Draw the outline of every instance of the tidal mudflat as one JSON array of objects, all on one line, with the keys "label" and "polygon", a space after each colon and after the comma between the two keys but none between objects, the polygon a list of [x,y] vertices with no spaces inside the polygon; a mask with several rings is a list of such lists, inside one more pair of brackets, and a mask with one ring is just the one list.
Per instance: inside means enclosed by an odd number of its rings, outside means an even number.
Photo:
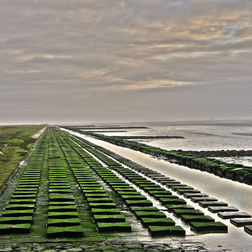
[{"label": "tidal mudflat", "polygon": [[[0,231],[1,248],[19,249],[23,246],[33,250],[55,249],[57,251],[73,248],[77,249],[96,250],[113,249],[119,251],[125,250],[133,251],[138,250],[151,251],[155,249],[159,251],[222,251],[226,250],[235,251],[249,251],[252,238],[249,232],[252,208],[251,203],[248,199],[252,192],[252,186],[245,184],[219,177],[209,173],[161,160],[141,152],[109,143],[95,138],[82,132],[67,129],[63,127],[47,127],[33,146],[23,163],[9,181],[1,196]],[[132,127],[128,130],[147,130],[147,127]],[[51,245],[40,245],[45,242]]]}]

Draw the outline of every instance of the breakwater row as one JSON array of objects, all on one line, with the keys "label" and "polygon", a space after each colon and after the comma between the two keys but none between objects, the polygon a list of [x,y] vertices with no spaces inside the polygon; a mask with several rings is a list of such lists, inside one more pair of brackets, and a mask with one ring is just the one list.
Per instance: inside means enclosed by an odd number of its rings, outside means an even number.
[{"label": "breakwater row", "polygon": [[150,146],[145,144],[127,140],[112,136],[107,136],[91,132],[86,132],[84,133],[102,140],[115,144],[119,146],[130,148],[156,157],[164,159],[171,162],[186,166],[190,168],[196,169],[212,173],[218,176],[248,184],[252,186],[252,167],[244,166],[240,164],[231,164],[218,160],[205,157],[198,156],[195,151],[195,154],[182,151],[169,151],[156,147]]},{"label": "breakwater row", "polygon": [[252,150],[223,150],[205,151],[190,151],[176,150],[172,150],[172,152],[179,152],[190,155],[194,155],[198,157],[237,157],[248,156],[252,156]]},{"label": "breakwater row", "polygon": [[169,136],[165,135],[167,136],[113,136],[115,137],[123,139],[184,139],[184,137],[182,136]]}]

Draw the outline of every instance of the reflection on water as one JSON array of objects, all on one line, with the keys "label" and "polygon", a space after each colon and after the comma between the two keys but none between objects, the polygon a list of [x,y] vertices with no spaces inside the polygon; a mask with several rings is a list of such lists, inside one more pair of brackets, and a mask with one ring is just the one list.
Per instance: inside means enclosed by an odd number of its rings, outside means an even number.
[{"label": "reflection on water", "polygon": [[[252,194],[252,187],[238,182],[232,181],[222,178],[220,178],[211,174],[170,163],[166,161],[155,159],[150,156],[133,150],[113,145],[109,143],[79,134],[78,132],[74,134],[80,136],[93,143],[102,146],[133,161],[159,172],[167,176],[178,180],[214,197],[218,199],[226,202],[230,205],[236,207],[242,211],[252,213],[252,200],[250,199]],[[228,234],[210,234],[191,236],[187,236],[186,239],[196,242],[199,241],[203,242],[209,247],[209,251],[219,250],[221,245],[225,248],[229,248],[235,251],[250,251],[251,241],[252,243],[252,237],[244,232],[242,228],[237,228],[229,223],[229,221],[220,219],[215,215],[206,210],[208,215],[212,216],[229,226],[229,230]],[[156,240],[164,240],[171,239],[170,237],[168,238],[161,238]]]},{"label": "reflection on water", "polygon": [[250,156],[245,156],[243,157],[213,157],[213,159],[215,159],[226,162],[226,163],[230,163],[241,164],[245,166],[249,166],[252,167],[252,157]]}]

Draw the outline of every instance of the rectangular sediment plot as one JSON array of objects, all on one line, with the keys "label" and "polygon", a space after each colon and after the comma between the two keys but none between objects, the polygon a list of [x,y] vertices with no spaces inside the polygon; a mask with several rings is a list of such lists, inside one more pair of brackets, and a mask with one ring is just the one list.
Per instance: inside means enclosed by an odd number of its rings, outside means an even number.
[{"label": "rectangular sediment plot", "polygon": [[14,183],[9,185],[15,187],[13,191],[9,196],[9,200],[4,208],[0,217],[0,236],[6,236],[12,239],[12,235],[18,235],[25,236],[31,232],[31,228],[34,221],[34,214],[37,204],[37,197],[40,186],[41,178],[41,173],[43,165],[46,149],[46,141],[45,136],[42,136],[36,143],[31,151],[28,155],[24,164],[20,168],[18,172],[19,178],[17,182],[17,187]]}]

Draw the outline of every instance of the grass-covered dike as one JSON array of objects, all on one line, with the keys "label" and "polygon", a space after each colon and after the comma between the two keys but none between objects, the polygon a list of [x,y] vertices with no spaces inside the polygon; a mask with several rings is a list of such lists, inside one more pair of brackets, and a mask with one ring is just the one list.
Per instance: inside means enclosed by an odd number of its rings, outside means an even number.
[{"label": "grass-covered dike", "polygon": [[36,140],[33,136],[45,126],[39,125],[21,125],[19,126],[0,126],[0,175],[1,173],[0,180],[0,189],[4,183],[17,167],[19,163],[25,156]]}]

